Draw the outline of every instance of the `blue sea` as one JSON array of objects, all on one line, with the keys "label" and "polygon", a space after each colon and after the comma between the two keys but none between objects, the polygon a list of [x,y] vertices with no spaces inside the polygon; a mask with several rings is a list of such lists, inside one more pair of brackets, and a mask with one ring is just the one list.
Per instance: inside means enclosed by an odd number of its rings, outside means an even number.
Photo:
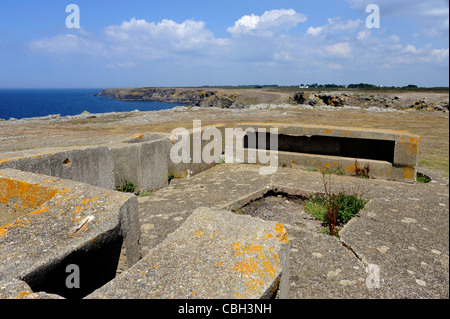
[{"label": "blue sea", "polygon": [[144,111],[148,111],[169,109],[181,104],[157,102],[119,101],[104,97],[96,97],[92,95],[99,93],[103,89],[0,89],[0,119],[39,117],[56,114],[63,116],[81,114],[84,110],[93,113],[120,112],[126,112],[135,110]]}]

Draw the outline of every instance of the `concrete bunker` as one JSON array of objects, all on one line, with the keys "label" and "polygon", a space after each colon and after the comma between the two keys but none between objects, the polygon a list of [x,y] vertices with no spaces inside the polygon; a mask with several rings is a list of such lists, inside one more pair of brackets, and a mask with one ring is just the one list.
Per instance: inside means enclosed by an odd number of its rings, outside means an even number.
[{"label": "concrete bunker", "polygon": [[[363,159],[372,160],[386,161],[390,163],[394,163],[394,156],[395,142],[387,140],[366,139],[358,138],[351,138],[328,136],[295,136],[283,134],[278,134],[278,152],[284,152],[305,153],[315,155],[328,155],[342,157]],[[270,150],[270,141],[272,133],[247,132],[244,138],[244,148],[254,148]],[[265,140],[262,146],[259,140]],[[249,142],[256,141],[249,144]]]},{"label": "concrete bunker", "polygon": [[[237,147],[244,150],[243,163],[259,163],[254,155],[254,148],[270,149],[270,138],[273,134],[277,134],[278,140],[278,150],[272,150],[278,157],[278,165],[285,167],[313,169],[320,170],[329,169],[334,170],[338,169],[350,175],[358,175],[359,170],[365,167],[370,167],[369,178],[374,178],[412,183],[416,181],[416,171],[420,142],[420,136],[412,135],[404,131],[382,130],[376,130],[346,127],[280,124],[274,123],[263,124],[257,123],[250,123],[246,124],[237,124],[236,127],[246,131],[244,138]],[[269,131],[274,129],[276,133]]]}]

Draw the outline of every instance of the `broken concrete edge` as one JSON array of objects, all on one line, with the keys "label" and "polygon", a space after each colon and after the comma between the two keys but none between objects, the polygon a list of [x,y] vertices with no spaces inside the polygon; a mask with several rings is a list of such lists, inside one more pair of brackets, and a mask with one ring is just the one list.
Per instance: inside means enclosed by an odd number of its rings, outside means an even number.
[{"label": "broken concrete edge", "polygon": [[86,297],[88,299],[114,299],[118,298],[131,299],[185,299],[189,298],[210,299],[247,299],[270,298],[278,288],[279,298],[286,298],[289,287],[289,258],[290,244],[287,233],[283,225],[275,222],[270,222],[248,216],[239,215],[223,210],[219,210],[202,207],[195,210],[177,230],[169,235],[164,241],[154,248],[142,259],[123,273]]},{"label": "broken concrete edge", "polygon": [[0,299],[65,299],[60,296],[55,294],[51,294],[43,292],[33,292],[30,286],[25,282],[21,280],[13,278],[7,281],[0,280]]},{"label": "broken concrete edge", "polygon": [[[0,216],[2,220],[9,221],[0,225],[0,265],[1,269],[0,278],[2,282],[13,280],[19,280],[29,283],[39,283],[43,277],[63,260],[75,252],[95,250],[121,236],[123,237],[128,267],[140,260],[139,244],[140,230],[136,196],[108,190],[67,180],[10,169],[2,169],[0,173],[0,183],[4,186],[0,190],[1,205],[8,205],[8,201],[22,199],[13,205],[14,211],[2,210],[1,214],[8,214],[12,216]],[[50,196],[41,197],[42,192],[46,194],[50,190]],[[23,188],[15,189],[18,181]],[[0,290],[0,298],[3,296]]]}]

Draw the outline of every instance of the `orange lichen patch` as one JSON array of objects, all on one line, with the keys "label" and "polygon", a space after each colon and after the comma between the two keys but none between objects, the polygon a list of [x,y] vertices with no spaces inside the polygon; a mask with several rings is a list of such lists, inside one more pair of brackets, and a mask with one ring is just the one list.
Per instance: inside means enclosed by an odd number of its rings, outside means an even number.
[{"label": "orange lichen patch", "polygon": [[415,169],[410,167],[403,167],[404,172],[403,173],[403,177],[406,179],[414,179],[414,177]]},{"label": "orange lichen patch", "polygon": [[[241,256],[245,256],[246,259],[237,263],[230,269],[236,270],[246,277],[247,291],[250,294],[260,293],[260,290],[263,285],[266,278],[275,278],[276,272],[277,272],[276,268],[279,264],[279,256],[276,254],[270,253],[264,250],[263,246],[252,244],[244,246],[238,242],[232,245],[237,250],[234,255]],[[281,234],[284,230],[284,226],[280,224],[277,228]],[[241,295],[234,294],[239,298]]]},{"label": "orange lichen patch", "polygon": [[82,199],[81,202],[83,205],[89,204],[87,203],[91,202],[98,202],[98,197],[95,196],[91,199]]},{"label": "orange lichen patch", "polygon": [[0,165],[6,164],[7,162],[19,160],[21,161],[24,159],[22,158],[7,158],[5,159],[0,159]]},{"label": "orange lichen patch", "polygon": [[275,229],[277,233],[276,236],[280,241],[280,242],[285,243],[289,242],[288,235],[283,225],[279,223],[278,222],[275,226]]},{"label": "orange lichen patch", "polygon": [[29,220],[22,218],[18,218],[15,223],[11,223],[4,225],[3,224],[0,228],[0,237],[1,237],[6,234],[9,228],[16,227],[27,227],[29,222]]},{"label": "orange lichen patch", "polygon": [[34,211],[30,212],[31,215],[39,214],[48,210],[49,207],[43,207],[39,209]]},{"label": "orange lichen patch", "polygon": [[345,137],[346,136],[348,136],[352,133],[348,130],[343,130],[345,131],[340,134]]},{"label": "orange lichen patch", "polygon": [[132,136],[134,137],[132,138],[136,138],[143,139],[144,135],[142,134],[136,134]]},{"label": "orange lichen patch", "polygon": [[24,203],[21,208],[21,210],[26,210],[29,208],[36,209],[45,202],[49,200],[55,196],[57,192],[57,188],[51,188],[43,187],[37,184],[33,184],[21,181],[9,179],[10,178],[0,178],[0,202],[6,204],[11,199],[17,197],[21,199]]},{"label": "orange lichen patch", "polygon": [[17,294],[19,294],[19,298],[22,298],[30,294],[31,293],[33,292],[22,291]]},{"label": "orange lichen patch", "polygon": [[198,236],[197,237],[202,235],[202,232],[200,231],[198,231],[194,233],[196,235],[194,236]]},{"label": "orange lichen patch", "polygon": [[56,180],[50,179],[45,179],[44,178],[43,183],[56,183]]},{"label": "orange lichen patch", "polygon": [[407,146],[407,151],[409,156],[412,156],[417,155],[418,152],[419,138],[411,137],[407,143],[406,148]]},{"label": "orange lichen patch", "polygon": [[333,129],[324,129],[324,133],[327,134],[334,132],[333,131]]},{"label": "orange lichen patch", "polygon": [[249,277],[253,277],[252,275],[258,271],[258,267],[256,263],[255,262],[254,258],[249,258],[245,261],[243,261],[238,263],[234,266],[231,268],[237,270],[243,274],[249,276]]},{"label": "orange lichen patch", "polygon": [[264,239],[273,238],[274,237],[273,234],[269,233],[263,236]]},{"label": "orange lichen patch", "polygon": [[351,174],[355,172],[356,170],[356,169],[355,165],[349,165],[345,167],[344,166],[344,170],[348,173]]},{"label": "orange lichen patch", "polygon": [[238,292],[237,292],[233,294],[237,297],[236,298],[244,299],[246,298],[245,294]]}]

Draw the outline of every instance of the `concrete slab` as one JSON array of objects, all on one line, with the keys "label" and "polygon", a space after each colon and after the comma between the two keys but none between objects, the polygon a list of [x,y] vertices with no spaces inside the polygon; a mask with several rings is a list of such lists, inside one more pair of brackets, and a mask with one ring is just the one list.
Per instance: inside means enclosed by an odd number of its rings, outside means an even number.
[{"label": "concrete slab", "polygon": [[146,299],[161,298],[165,299],[172,298],[180,299],[191,298],[231,299],[238,298],[252,299],[259,298],[268,298],[274,294],[276,289],[280,286],[280,295],[285,297],[287,292],[289,239],[283,225],[273,222],[268,222],[248,216],[241,216],[225,211],[198,208],[182,225],[134,266],[86,298],[141,298]]},{"label": "concrete slab", "polygon": [[[448,241],[448,181],[428,173],[435,182],[426,184],[421,183],[409,184],[398,182],[331,175],[332,190],[338,192],[344,189],[348,192],[357,192],[370,200],[363,211],[341,230],[341,239],[285,225],[290,237],[291,246],[290,259],[290,281],[289,298],[448,298]],[[259,165],[221,164],[188,179],[175,179],[169,187],[158,191],[147,197],[139,198],[142,229],[142,251],[150,251],[180,226],[198,205],[230,209],[262,196],[268,189],[287,188],[300,190],[304,193],[324,192],[322,173],[280,167],[275,175],[259,175]]]},{"label": "concrete slab", "polygon": [[[116,266],[119,261],[122,241],[126,252],[126,262],[130,267],[140,259],[139,245],[140,227],[137,212],[137,200],[135,196],[62,179],[4,168],[0,173],[0,280],[5,281],[15,279],[22,280],[35,289],[45,284],[53,270],[71,263],[81,263],[85,255],[93,254],[114,243],[117,255]],[[86,273],[90,271],[89,267],[81,270]],[[64,287],[64,280],[57,284]]]}]

